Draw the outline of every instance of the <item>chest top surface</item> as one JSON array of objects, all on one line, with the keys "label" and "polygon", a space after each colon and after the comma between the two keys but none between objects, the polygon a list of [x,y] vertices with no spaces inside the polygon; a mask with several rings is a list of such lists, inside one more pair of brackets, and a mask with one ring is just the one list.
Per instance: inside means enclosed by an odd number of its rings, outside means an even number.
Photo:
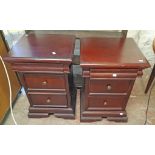
[{"label": "chest top surface", "polygon": [[108,68],[145,68],[150,67],[149,63],[148,62],[132,38],[123,39],[117,38],[84,38],[80,40],[82,41],[81,42],[80,61],[80,65],[83,67],[89,67]]},{"label": "chest top surface", "polygon": [[14,45],[10,51],[7,56],[4,57],[5,60],[9,62],[71,62],[72,60],[73,53],[74,51],[75,37],[70,35],[63,35],[45,34],[29,34],[28,36],[24,36]]}]

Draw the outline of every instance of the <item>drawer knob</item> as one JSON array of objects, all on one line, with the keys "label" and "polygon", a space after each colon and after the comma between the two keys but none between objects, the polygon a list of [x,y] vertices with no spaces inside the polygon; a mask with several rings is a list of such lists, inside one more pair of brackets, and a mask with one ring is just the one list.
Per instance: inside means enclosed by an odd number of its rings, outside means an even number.
[{"label": "drawer knob", "polygon": [[107,86],[107,90],[111,90],[112,88],[112,87],[109,83]]},{"label": "drawer knob", "polygon": [[45,101],[48,103],[52,102],[51,101],[51,99],[49,98]]},{"label": "drawer knob", "polygon": [[125,114],[122,112],[121,111],[120,116],[123,116]]},{"label": "drawer knob", "polygon": [[107,101],[103,101],[105,102],[102,104],[107,105]]},{"label": "drawer knob", "polygon": [[56,55],[56,52],[54,50],[52,53],[51,51],[52,55]]},{"label": "drawer knob", "polygon": [[117,77],[117,75],[118,74],[114,73],[113,72],[112,77]]},{"label": "drawer knob", "polygon": [[43,85],[47,85],[47,81],[43,81],[42,84]]}]

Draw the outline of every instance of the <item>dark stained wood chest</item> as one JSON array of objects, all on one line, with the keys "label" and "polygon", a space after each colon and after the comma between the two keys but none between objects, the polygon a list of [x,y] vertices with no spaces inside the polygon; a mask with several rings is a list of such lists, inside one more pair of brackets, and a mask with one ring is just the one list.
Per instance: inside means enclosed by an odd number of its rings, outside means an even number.
[{"label": "dark stained wood chest", "polygon": [[12,69],[18,73],[21,82],[25,89],[30,104],[28,116],[31,117],[46,117],[50,114],[54,114],[55,116],[65,118],[69,118],[73,119],[75,116],[75,108],[76,94],[76,90],[74,86],[72,71],[72,65],[71,65],[73,54],[75,41],[75,37],[70,35],[35,34],[30,34],[23,37],[11,50],[8,55],[4,57],[5,61],[11,64]]},{"label": "dark stained wood chest", "polygon": [[127,121],[127,114],[125,109],[135,80],[137,76],[141,76],[144,68],[151,67],[137,46],[133,39],[129,38],[125,39],[113,38],[81,38],[80,60],[80,64],[83,70],[84,86],[81,90],[81,121],[95,121],[100,120],[105,117],[109,120],[118,121]]}]

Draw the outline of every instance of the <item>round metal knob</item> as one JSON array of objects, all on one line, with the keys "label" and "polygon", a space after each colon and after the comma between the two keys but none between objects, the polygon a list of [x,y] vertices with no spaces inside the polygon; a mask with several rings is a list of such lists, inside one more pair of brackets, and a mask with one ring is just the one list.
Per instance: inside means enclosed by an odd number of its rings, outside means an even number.
[{"label": "round metal knob", "polygon": [[122,116],[125,114],[122,112],[119,114]]},{"label": "round metal knob", "polygon": [[45,101],[48,103],[52,102],[51,101],[51,99],[49,98]]},{"label": "round metal knob", "polygon": [[117,77],[117,75],[118,74],[114,73],[113,72],[112,77]]},{"label": "round metal knob", "polygon": [[107,101],[104,101],[103,104],[106,105],[107,105]]},{"label": "round metal knob", "polygon": [[111,90],[112,88],[112,87],[109,83],[107,86],[107,90]]},{"label": "round metal knob", "polygon": [[52,53],[51,51],[52,55],[56,55],[56,52],[54,50]]},{"label": "round metal knob", "polygon": [[42,84],[43,85],[47,85],[47,81],[43,81]]}]

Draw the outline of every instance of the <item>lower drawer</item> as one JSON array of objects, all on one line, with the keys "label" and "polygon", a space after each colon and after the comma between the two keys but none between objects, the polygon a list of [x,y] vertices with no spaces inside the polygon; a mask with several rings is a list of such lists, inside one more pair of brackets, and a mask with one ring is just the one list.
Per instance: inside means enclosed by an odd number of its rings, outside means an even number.
[{"label": "lower drawer", "polygon": [[50,93],[36,92],[38,93],[32,92],[28,92],[28,96],[32,106],[47,107],[67,107],[67,97],[65,93]]},{"label": "lower drawer", "polygon": [[121,95],[123,96],[119,95],[91,95],[93,96],[89,96],[88,99],[88,110],[124,110],[126,105],[127,99],[126,101],[126,96],[124,95],[125,96]]}]

